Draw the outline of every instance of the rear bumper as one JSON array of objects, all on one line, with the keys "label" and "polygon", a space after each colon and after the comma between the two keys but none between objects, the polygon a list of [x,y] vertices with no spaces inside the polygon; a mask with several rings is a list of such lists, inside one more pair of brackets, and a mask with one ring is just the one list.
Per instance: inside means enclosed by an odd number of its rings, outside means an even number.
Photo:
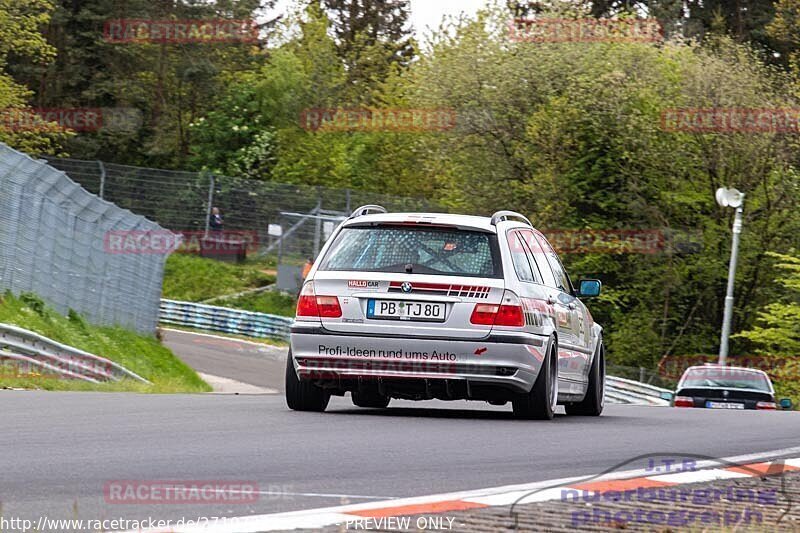
[{"label": "rear bumper", "polygon": [[359,336],[331,332],[320,327],[295,324],[290,338],[295,369],[300,379],[324,382],[350,390],[356,385],[373,380],[379,383],[390,382],[393,389],[419,390],[422,383],[426,389],[430,382],[450,384],[455,381],[465,386],[466,394],[470,396],[470,387],[493,386],[516,392],[527,392],[531,390],[540,370],[547,348],[548,338],[524,333],[493,335],[481,340],[464,340],[444,337],[434,338],[417,338],[374,336]]},{"label": "rear bumper", "polygon": [[[757,403],[760,401],[775,403],[775,400],[755,400],[733,399],[725,400],[717,398],[694,398],[694,404],[691,408],[737,410],[758,410]],[[709,406],[707,402],[713,402],[717,404],[738,404],[743,406],[739,408],[732,407],[724,408],[719,406],[715,407]]]}]

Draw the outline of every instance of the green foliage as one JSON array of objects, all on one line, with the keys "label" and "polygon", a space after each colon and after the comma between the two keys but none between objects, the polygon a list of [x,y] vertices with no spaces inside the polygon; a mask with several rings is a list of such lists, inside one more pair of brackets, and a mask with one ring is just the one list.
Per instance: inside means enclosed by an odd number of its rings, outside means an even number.
[{"label": "green foliage", "polygon": [[800,408],[800,358],[794,357],[784,365],[768,373],[772,379],[776,394],[776,399],[789,398],[792,400],[794,410]]},{"label": "green foliage", "polygon": [[124,328],[88,326],[82,317],[71,311],[65,318],[42,304],[42,300],[35,295],[27,294],[17,298],[6,292],[0,305],[0,323],[12,324],[30,330],[57,341],[115,361],[152,382],[150,386],[124,380],[118,383],[94,385],[70,380],[0,377],[0,386],[39,388],[50,390],[128,390],[140,392],[166,393],[179,392],[203,392],[211,390],[191,368],[174,356],[170,350],[163,346],[154,338],[140,335]]},{"label": "green foliage", "polygon": [[72,323],[76,328],[85,332],[89,330],[89,326],[84,317],[74,310],[71,307],[68,311],[67,317],[68,321]]},{"label": "green foliage", "polygon": [[407,24],[410,16],[410,0],[390,2],[379,0],[320,0],[330,20],[339,57],[344,63],[347,72],[348,100],[352,103],[372,104],[371,94],[376,85],[384,81],[396,65],[407,66],[415,54],[414,47]]},{"label": "green foliage", "polygon": [[615,0],[595,0],[584,4],[589,5],[593,16],[602,17],[609,17],[624,13],[646,14],[657,19],[664,29],[667,36],[680,36],[686,38],[701,39],[711,33],[730,36],[739,42],[751,42],[759,48],[771,50],[780,48],[767,32],[765,28],[773,18],[775,11],[775,0],[751,0],[744,2],[733,0],[691,0],[684,2],[673,0],[637,0],[622,2]]},{"label": "green foliage", "polygon": [[[702,46],[674,41],[659,45],[628,43],[509,43],[488,29],[494,26],[467,21],[437,40],[413,73],[412,107],[452,105],[458,112],[460,125],[453,134],[438,137],[428,144],[421,171],[438,184],[439,195],[459,209],[487,214],[500,207],[521,210],[541,229],[669,228],[693,231],[703,250],[692,255],[669,251],[653,255],[570,254],[564,258],[573,277],[600,277],[608,289],[606,297],[591,304],[594,316],[606,329],[610,361],[651,366],[664,355],[716,351],[729,252],[731,212],[714,205],[713,190],[731,184],[747,192],[746,221],[740,261],[735,329],[748,323],[753,309],[771,300],[776,290],[762,286],[766,262],[762,251],[786,249],[798,241],[798,181],[793,168],[797,161],[792,138],[775,135],[673,133],[662,129],[661,112],[670,108],[703,107],[792,107],[786,78],[763,63],[745,47],[719,37]],[[506,14],[496,13],[495,28]]]},{"label": "green foliage", "polygon": [[773,355],[785,355],[795,357],[800,356],[800,258],[776,253],[766,254],[777,261],[772,267],[778,275],[773,281],[785,289],[782,293],[783,297],[778,301],[767,304],[757,314],[757,321],[754,327],[735,336],[749,341],[756,347],[758,352]]},{"label": "green foliage", "polygon": [[31,116],[31,110],[28,105],[32,92],[12,77],[9,71],[9,67],[19,63],[35,65],[48,65],[55,56],[55,50],[39,31],[50,22],[53,5],[50,0],[0,0],[0,141],[20,150],[31,153],[59,154],[62,145],[71,135],[55,124],[43,122],[35,128],[20,128],[15,126],[15,116]]},{"label": "green foliage", "polygon": [[37,295],[32,293],[22,293],[18,299],[23,303],[32,311],[36,314],[43,318],[47,317],[46,309],[46,305],[44,301]]},{"label": "green foliage", "polygon": [[111,19],[175,20],[198,19],[249,19],[258,17],[262,8],[269,8],[273,2],[257,0],[229,0],[217,2],[164,3],[147,0],[133,0],[121,3],[113,0],[89,0],[81,2],[61,0],[43,34],[57,52],[57,60],[48,66],[17,62],[13,71],[16,78],[36,89],[37,104],[43,107],[79,107],[130,108],[141,121],[129,128],[106,127],[97,132],[86,132],[69,139],[67,150],[84,159],[96,158],[131,164],[146,163],[150,166],[185,168],[192,131],[187,126],[213,107],[214,97],[224,85],[224,73],[249,68],[261,61],[263,56],[258,43],[243,42],[133,43],[108,42],[103,35],[104,24]]},{"label": "green foliage", "polygon": [[[699,133],[664,131],[661,112],[675,108],[797,108],[799,69],[784,73],[759,46],[792,53],[798,46],[796,0],[779,0],[775,22],[766,29],[773,9],[770,0],[733,6],[728,0],[686,4],[687,14],[674,1],[538,3],[531,8],[541,17],[631,16],[642,13],[657,16],[670,35],[706,36],[701,40],[670,39],[663,43],[519,43],[508,40],[507,22],[512,13],[499,0],[475,17],[444,24],[420,50],[401,29],[405,6],[383,18],[384,2],[351,2],[347,0],[296,1],[296,14],[281,21],[266,49],[238,45],[206,46],[113,45],[103,42],[98,29],[105,17],[232,13],[241,17],[255,10],[255,1],[182,5],[173,12],[144,0],[131,1],[125,10],[110,0],[90,0],[75,7],[63,1],[46,33],[59,52],[54,67],[16,65],[10,72],[36,89],[42,104],[127,105],[143,110],[144,128],[128,136],[79,136],[69,144],[76,155],[154,166],[167,165],[261,179],[427,197],[458,211],[487,214],[503,208],[527,213],[541,230],[656,229],[688,231],[700,249],[686,254],[668,246],[658,254],[565,254],[572,277],[599,277],[607,288],[602,298],[590,303],[595,319],[604,325],[610,361],[633,366],[652,366],[665,354],[715,353],[721,321],[733,213],[714,204],[714,189],[732,185],[747,193],[734,318],[734,353],[754,344],[777,353],[796,352],[796,301],[786,295],[790,287],[769,283],[777,259],[766,252],[786,252],[800,248],[800,146],[794,136],[777,133]],[[365,106],[455,110],[458,126],[445,133],[315,132],[299,121],[305,110]],[[165,296],[198,301],[265,285],[272,279],[256,265],[233,266],[175,254],[167,263]],[[290,315],[291,303],[268,293],[243,298],[236,305]],[[4,91],[0,71],[0,96],[24,103],[26,92]]]},{"label": "green foliage", "polygon": [[18,59],[23,58],[29,61],[46,64],[55,57],[55,50],[43,38],[40,32],[41,28],[50,21],[50,16],[54,6],[51,0],[0,0],[0,66],[5,66],[10,58]]},{"label": "green foliage", "polygon": [[252,294],[245,295],[237,298],[225,300],[221,305],[248,311],[264,313],[289,317],[294,317],[296,308],[296,298],[288,294],[271,290]]},{"label": "green foliage", "polygon": [[162,297],[182,301],[201,302],[215,297],[238,293],[249,289],[267,286],[275,282],[275,276],[264,272],[265,264],[253,261],[241,265],[221,262],[192,255],[176,253],[169,256],[165,266],[163,290]]}]

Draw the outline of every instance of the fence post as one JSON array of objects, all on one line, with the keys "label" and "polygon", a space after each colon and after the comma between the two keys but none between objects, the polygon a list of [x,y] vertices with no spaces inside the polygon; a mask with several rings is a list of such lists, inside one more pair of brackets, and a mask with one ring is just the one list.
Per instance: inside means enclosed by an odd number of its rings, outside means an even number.
[{"label": "fence post", "polygon": [[322,221],[320,217],[322,208],[322,195],[321,190],[318,186],[317,191],[318,197],[318,201],[316,209],[315,228],[313,256],[315,260],[319,253],[321,241]]},{"label": "fence post", "polygon": [[215,180],[215,176],[212,174],[208,174],[209,178],[209,183],[208,200],[206,213],[205,228],[205,235],[207,238],[210,228],[210,219],[212,211],[214,198]]},{"label": "fence post", "polygon": [[348,217],[352,212],[351,205],[351,191],[348,187],[348,189],[346,189],[346,210],[345,210]]},{"label": "fence post", "polygon": [[279,238],[278,245],[278,257],[277,261],[278,267],[279,268],[282,263],[283,253],[284,232],[282,230],[282,220],[279,219],[280,224],[281,228],[281,234]]},{"label": "fence post", "polygon": [[106,177],[106,172],[104,164],[101,160],[97,160],[98,165],[100,170],[100,180],[99,195],[98,193],[99,198],[104,199],[104,193]]}]

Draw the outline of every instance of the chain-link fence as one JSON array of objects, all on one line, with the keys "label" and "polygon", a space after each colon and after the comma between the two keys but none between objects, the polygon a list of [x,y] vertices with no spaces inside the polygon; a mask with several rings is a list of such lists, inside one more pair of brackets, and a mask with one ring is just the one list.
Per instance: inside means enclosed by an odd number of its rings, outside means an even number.
[{"label": "chain-link fence", "polygon": [[302,280],[301,272],[306,261],[315,258],[321,247],[338,223],[360,205],[379,204],[392,211],[447,211],[442,206],[422,198],[401,197],[363,191],[274,182],[214,175],[210,173],[173,171],[113,164],[90,160],[47,158],[50,164],[62,170],[87,189],[120,206],[141,214],[173,231],[207,235],[212,217],[212,208],[219,208],[225,232],[246,232],[250,253],[271,254],[278,258],[278,288],[294,292]]},{"label": "chain-link fence", "polygon": [[157,324],[165,255],[114,253],[107,248],[107,237],[114,232],[164,232],[162,228],[144,217],[136,215],[88,192],[64,174],[41,161],[37,161],[0,143],[0,289],[8,289],[15,293],[34,292],[59,311],[65,313],[71,308],[98,324],[117,324],[148,333],[154,332]]},{"label": "chain-link fence", "polygon": [[[88,190],[122,207],[143,215],[165,227],[175,231],[206,231],[212,207],[220,208],[225,230],[257,232],[259,248],[277,252],[279,229],[269,233],[270,225],[285,227],[286,232],[301,218],[285,214],[294,213],[301,215],[339,215],[348,213],[360,205],[377,203],[395,211],[442,210],[442,207],[425,199],[393,196],[363,191],[274,182],[214,175],[204,172],[186,172],[145,168],[92,161],[58,158],[47,158],[50,164],[62,170]],[[315,222],[310,222],[314,229],[307,237],[307,246],[299,244],[299,237],[309,232],[303,223],[303,231],[296,229],[297,236],[291,245],[285,240],[284,245],[290,246],[302,255],[313,253],[314,240],[318,235]]]}]

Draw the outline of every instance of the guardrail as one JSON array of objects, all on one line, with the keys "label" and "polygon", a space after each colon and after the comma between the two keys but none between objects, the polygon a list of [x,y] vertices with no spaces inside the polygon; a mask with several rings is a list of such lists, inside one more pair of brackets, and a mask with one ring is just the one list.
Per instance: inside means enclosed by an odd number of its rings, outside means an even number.
[{"label": "guardrail", "polygon": [[290,327],[293,319],[279,316],[195,303],[170,300],[161,300],[160,313],[160,323],[182,326],[252,337],[270,337],[289,340]]},{"label": "guardrail", "polygon": [[606,376],[606,399],[611,403],[664,406],[669,406],[671,403],[670,399],[674,391],[623,378],[612,376]]},{"label": "guardrail", "polygon": [[[75,379],[95,383],[106,381],[118,381],[122,379],[132,379],[145,383],[151,383],[133,372],[110,360],[58,342],[31,331],[12,325],[0,323],[0,361],[15,361],[15,371],[24,366],[32,371],[37,369],[41,375],[57,375],[67,379]],[[31,372],[17,375],[24,377]]]}]

